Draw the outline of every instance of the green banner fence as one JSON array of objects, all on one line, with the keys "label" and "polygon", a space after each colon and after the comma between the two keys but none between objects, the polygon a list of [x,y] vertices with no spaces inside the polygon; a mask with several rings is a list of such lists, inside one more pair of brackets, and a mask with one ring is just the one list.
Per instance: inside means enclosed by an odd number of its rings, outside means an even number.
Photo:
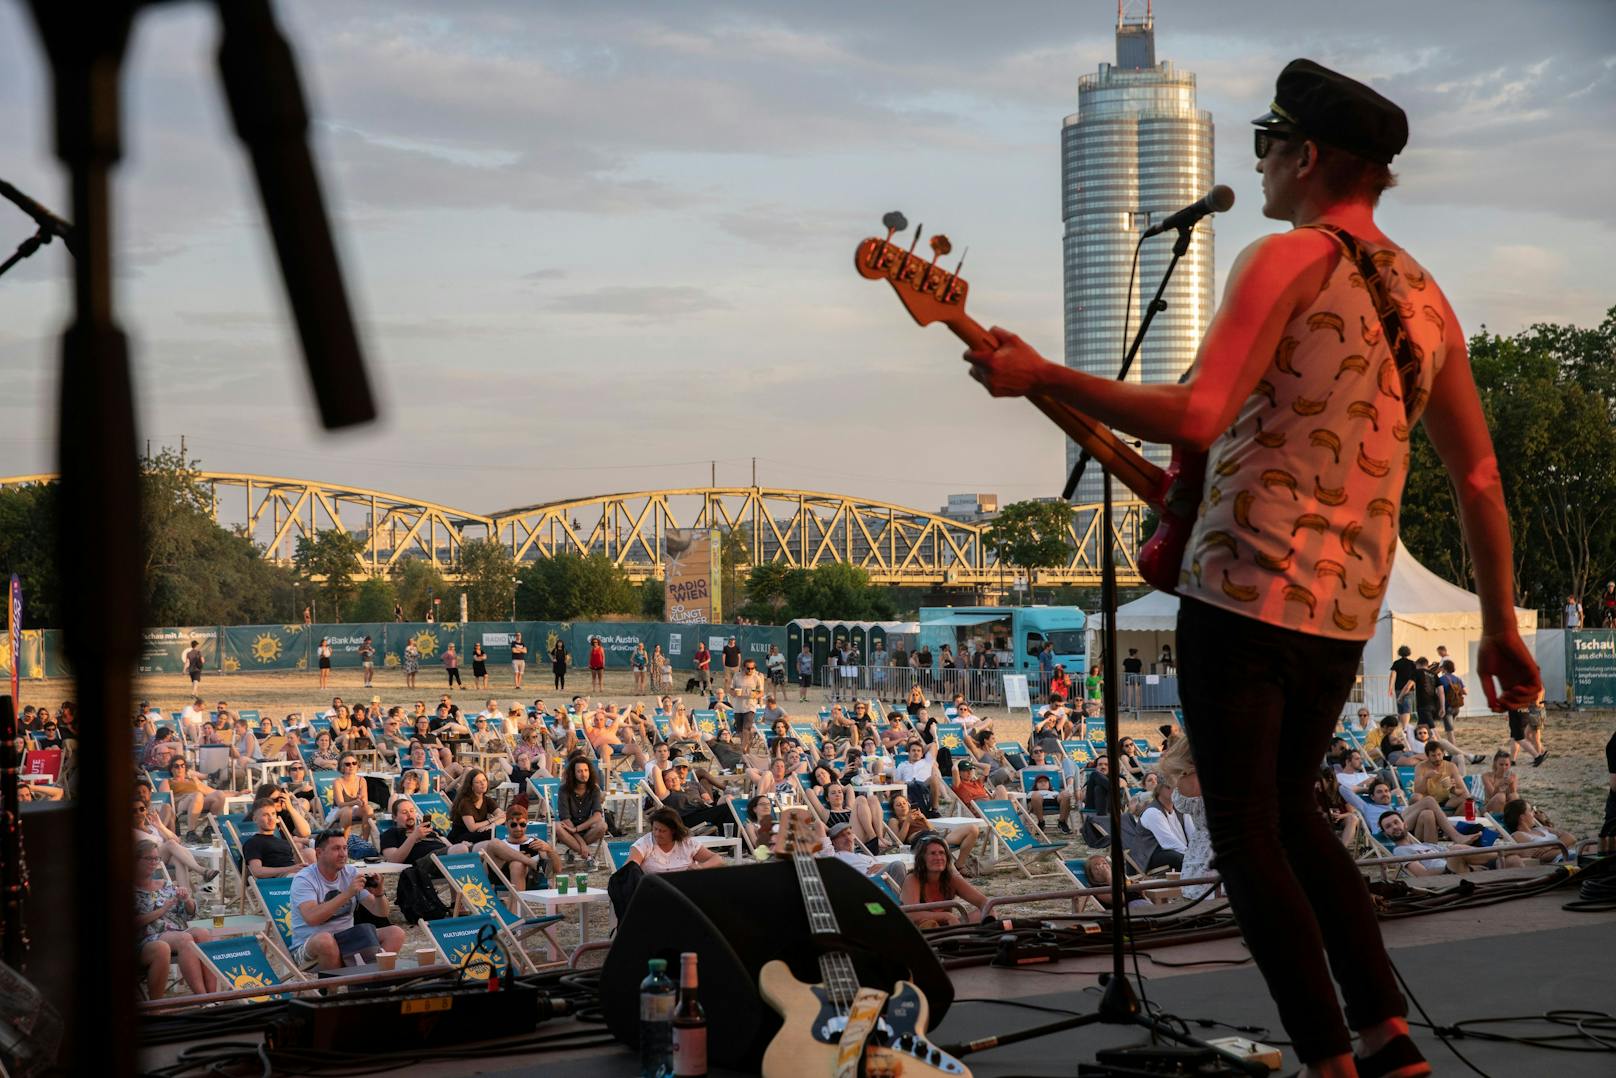
[{"label": "green banner fence", "polygon": [[[510,668],[512,639],[518,632],[527,646],[529,673],[536,678],[548,669],[556,642],[565,642],[574,669],[586,669],[591,637],[601,638],[609,670],[626,670],[637,644],[643,643],[649,656],[659,646],[677,671],[691,670],[698,642],[707,641],[717,670],[721,650],[732,636],[746,658],[755,658],[761,671],[771,644],[786,653],[788,636],[784,626],[642,622],[497,622],[458,623],[392,622],[335,624],[166,627],[145,630],[136,673],[184,675],[184,656],[194,641],[203,653],[205,678],[245,671],[282,671],[316,669],[321,641],[330,644],[332,668],[359,669],[364,639],[370,637],[378,669],[401,668],[405,646],[413,638],[421,655],[422,673],[442,669],[443,653],[452,642],[461,658],[462,675],[470,680],[474,645],[481,644],[491,668]],[[60,630],[28,630],[23,633],[20,676],[26,679],[70,676]],[[9,675],[12,660],[7,646],[0,642],[0,674]]]}]

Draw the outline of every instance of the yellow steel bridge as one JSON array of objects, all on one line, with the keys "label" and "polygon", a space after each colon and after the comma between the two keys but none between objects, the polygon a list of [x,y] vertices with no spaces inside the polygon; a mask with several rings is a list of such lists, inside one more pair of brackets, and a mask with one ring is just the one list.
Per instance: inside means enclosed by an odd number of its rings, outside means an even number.
[{"label": "yellow steel bridge", "polygon": [[[493,537],[509,550],[515,564],[565,553],[604,554],[634,579],[661,577],[667,529],[713,527],[738,533],[748,545],[748,562],[810,568],[841,561],[865,569],[874,583],[892,585],[1001,586],[1016,575],[1012,567],[1001,565],[984,543],[985,524],[965,523],[915,508],[830,493],[758,487],[687,488],[607,494],[537,504],[484,515],[375,490],[300,479],[236,473],[199,472],[198,481],[211,492],[214,519],[251,537],[272,561],[289,562],[297,539],[334,528],[361,538],[365,550],[355,575],[386,574],[408,558],[424,558],[448,576],[457,572],[464,543]],[[1067,538],[1071,557],[1063,567],[1037,571],[1039,585],[1098,585],[1101,506],[1073,505]],[[1125,501],[1115,509],[1119,583],[1141,583],[1136,564],[1144,505]],[[1,486],[55,481],[54,474],[0,477]]]}]

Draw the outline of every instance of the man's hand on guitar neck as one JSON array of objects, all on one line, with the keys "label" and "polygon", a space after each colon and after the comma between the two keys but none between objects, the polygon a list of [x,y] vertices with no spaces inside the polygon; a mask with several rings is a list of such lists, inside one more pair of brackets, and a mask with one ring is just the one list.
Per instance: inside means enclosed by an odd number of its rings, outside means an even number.
[{"label": "man's hand on guitar neck", "polygon": [[981,383],[993,397],[1020,397],[1038,391],[1045,381],[1047,368],[1053,365],[1017,335],[998,326],[986,331],[981,345],[964,352],[964,359],[972,364],[971,376]]}]

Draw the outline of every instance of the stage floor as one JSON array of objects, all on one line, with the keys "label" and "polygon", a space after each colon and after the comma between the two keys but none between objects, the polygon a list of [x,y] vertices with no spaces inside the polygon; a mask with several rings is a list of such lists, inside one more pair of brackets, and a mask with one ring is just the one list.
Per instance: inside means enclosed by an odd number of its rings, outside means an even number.
[{"label": "stage floor", "polygon": [[[1566,887],[1557,892],[1483,908],[1438,913],[1382,923],[1383,934],[1398,969],[1436,1022],[1545,1012],[1553,1009],[1616,1010],[1616,913],[1571,913],[1560,908],[1576,891]],[[1097,975],[1110,969],[1108,959],[1088,958],[1017,971],[978,967],[952,971],[958,998],[932,1037],[934,1043],[950,1043],[1042,1025],[1059,1017],[1004,1005],[1007,1000],[1088,1013],[1098,998]],[[1266,987],[1254,966],[1169,968],[1140,957],[1148,998],[1179,1017],[1213,1019],[1235,1025],[1265,1027],[1284,1040]],[[1100,1048],[1144,1042],[1144,1033],[1131,1028],[1096,1026],[980,1053],[965,1060],[977,1078],[1011,1075],[1071,1075]],[[1616,1072],[1616,1057],[1607,1054],[1549,1051],[1510,1044],[1462,1040],[1458,1048],[1493,1078],[1529,1075],[1604,1078]],[[472,1074],[512,1076],[548,1073],[616,1078],[635,1073],[637,1058],[625,1049],[598,1050],[535,1057],[531,1063],[498,1058],[481,1067],[465,1062],[415,1064],[410,1069],[413,1078]],[[1162,960],[1179,963],[1247,957],[1240,938],[1156,950]],[[1414,1036],[1439,1075],[1470,1073],[1429,1031],[1414,1029]],[[143,1063],[166,1062],[177,1048],[153,1052]],[[1198,1036],[1215,1037],[1232,1033],[1225,1029],[1204,1030],[1191,1026]],[[1300,1066],[1287,1049],[1282,1075]],[[541,1032],[559,1032],[573,1023],[551,1022]],[[1550,1028],[1538,1023],[1529,1030],[1540,1035]]]}]

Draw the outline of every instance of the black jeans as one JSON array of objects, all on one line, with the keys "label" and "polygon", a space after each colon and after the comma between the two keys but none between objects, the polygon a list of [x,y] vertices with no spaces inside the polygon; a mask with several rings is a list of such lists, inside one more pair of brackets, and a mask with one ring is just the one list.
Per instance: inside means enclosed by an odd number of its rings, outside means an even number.
[{"label": "black jeans", "polygon": [[[1181,602],[1178,624],[1179,683],[1185,726],[1196,762],[1215,859],[1240,928],[1304,1064],[1351,1051],[1348,1024],[1357,1031],[1407,1012],[1387,958],[1364,880],[1314,798],[1314,782],[1358,669],[1363,644],[1298,633],[1187,599]],[[1330,977],[1332,970],[1346,1004],[1345,1025]]]}]

